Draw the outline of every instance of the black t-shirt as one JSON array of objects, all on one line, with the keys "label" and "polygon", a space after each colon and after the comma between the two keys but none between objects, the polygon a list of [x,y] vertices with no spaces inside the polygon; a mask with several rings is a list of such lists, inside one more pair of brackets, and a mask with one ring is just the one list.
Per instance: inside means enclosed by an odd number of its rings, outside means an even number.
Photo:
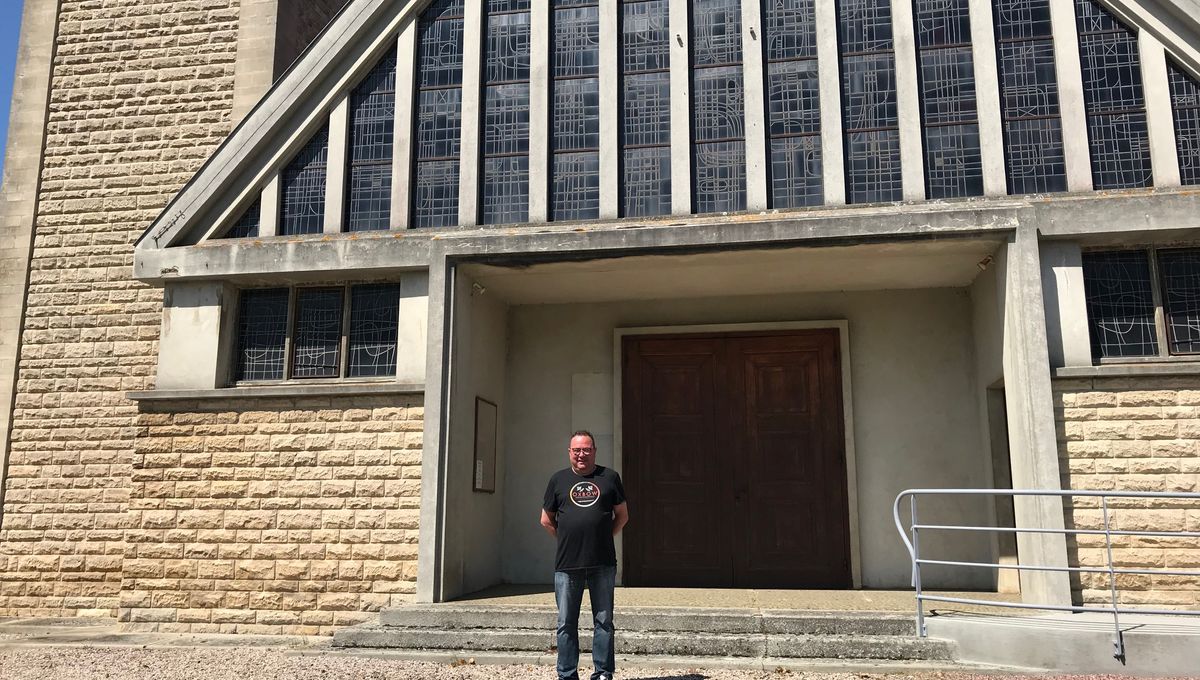
[{"label": "black t-shirt", "polygon": [[557,535],[556,572],[600,566],[616,566],[616,559],[612,530],[614,517],[612,508],[625,502],[625,493],[619,474],[608,468],[597,465],[590,475],[578,475],[568,468],[555,473],[548,482],[542,509],[557,519]]}]

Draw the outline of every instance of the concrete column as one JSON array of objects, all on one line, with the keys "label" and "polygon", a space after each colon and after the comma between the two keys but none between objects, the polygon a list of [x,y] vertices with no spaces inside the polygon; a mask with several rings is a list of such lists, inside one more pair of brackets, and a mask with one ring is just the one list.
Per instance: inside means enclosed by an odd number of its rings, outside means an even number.
[{"label": "concrete column", "polygon": [[399,36],[397,48],[396,106],[395,131],[393,142],[394,155],[392,169],[393,177],[389,228],[394,229],[407,229],[410,225],[413,173],[413,147],[415,99],[417,95],[414,73],[417,56],[417,31],[419,19],[414,18],[405,25]]},{"label": "concrete column", "polygon": [[[1003,254],[1005,277],[1004,304],[1003,368],[1013,483],[1014,488],[1059,490],[1061,486],[1051,385],[1037,230],[1031,226],[1023,225],[1018,227]],[[1067,573],[1026,571],[1021,573],[1022,596],[1026,602],[1057,605],[1070,604],[1070,585]],[[1014,502],[1016,525],[1030,528],[1062,529],[1064,525],[1063,502],[1057,497],[1017,497]],[[1067,566],[1066,540],[1062,535],[1020,534],[1018,538],[1018,553],[1022,564],[1061,567]]]},{"label": "concrete column", "polygon": [[1073,192],[1089,191],[1093,188],[1087,130],[1087,120],[1083,97],[1081,68],[1074,0],[1049,0],[1052,25],[1058,93],[1068,190]]},{"label": "concrete column", "polygon": [[835,0],[815,0],[815,15],[819,81],[819,100],[821,119],[821,135],[824,201],[825,205],[844,205],[846,201],[841,96],[841,76],[839,60],[837,33],[838,19]]},{"label": "concrete column", "polygon": [[768,207],[768,156],[766,126],[766,111],[765,72],[761,6],[758,0],[742,0],[742,24],[744,95],[745,146],[747,180],[747,211],[764,212]]},{"label": "concrete column", "polygon": [[599,214],[600,219],[615,219],[620,216],[620,184],[621,180],[620,161],[621,156],[620,139],[620,106],[622,89],[620,39],[620,17],[621,8],[617,0],[600,0],[599,11],[599,34],[600,145],[599,158],[600,201]]},{"label": "concrete column", "polygon": [[1066,366],[1090,366],[1092,362],[1080,244],[1072,242],[1049,241],[1041,244],[1041,271],[1049,357],[1051,368]]},{"label": "concrete column", "polygon": [[1147,30],[1141,30],[1138,34],[1141,70],[1146,109],[1154,186],[1160,187],[1179,187],[1181,183],[1172,107],[1164,48],[1157,38]]},{"label": "concrete column", "polygon": [[443,253],[436,251],[431,254],[428,275],[428,324],[426,352],[422,469],[422,488],[418,542],[418,572],[415,599],[418,603],[441,602],[444,598],[443,570],[444,566],[445,506],[447,490],[448,436],[447,420],[449,407],[449,389],[451,377],[451,348],[453,344],[454,269]]},{"label": "concrete column", "polygon": [[550,143],[552,137],[550,108],[552,95],[551,58],[554,42],[550,0],[531,0],[531,41],[530,84],[529,195],[529,222],[534,223],[548,222],[549,218],[549,192],[551,176]]},{"label": "concrete column", "polygon": [[424,384],[426,375],[429,319],[429,278],[426,272],[404,274],[401,279],[401,294],[399,314],[397,343],[398,351],[396,377],[397,383]]},{"label": "concrete column", "polygon": [[483,48],[486,31],[483,2],[466,2],[464,14],[464,49],[462,87],[462,136],[460,148],[459,195],[459,216],[458,221],[460,226],[476,226],[479,219],[479,176],[481,172],[480,154],[481,142],[482,88]]},{"label": "concrete column", "polygon": [[920,100],[920,86],[917,69],[915,26],[911,0],[892,0],[892,11],[900,151],[902,178],[902,195],[905,200],[921,200],[925,199],[924,162]]},{"label": "concrete column", "polygon": [[214,389],[227,386],[236,340],[234,329],[236,323],[237,293],[236,289],[222,282],[180,282],[166,284],[164,291],[163,313],[159,344],[156,390]]},{"label": "concrete column", "polygon": [[978,119],[984,190],[985,196],[1003,196],[1007,194],[1007,183],[1004,151],[1002,115],[999,95],[1000,91],[991,0],[969,0],[969,9]]},{"label": "concrete column", "polygon": [[263,189],[261,195],[259,237],[270,237],[278,235],[278,229],[280,206],[280,193],[281,179],[279,174],[274,174]]},{"label": "concrete column", "polygon": [[345,199],[347,192],[348,170],[349,94],[340,98],[330,113],[329,124],[328,150],[326,172],[324,234],[337,234],[342,232],[344,227]]},{"label": "concrete column", "polygon": [[689,3],[676,0],[669,3],[671,107],[671,163],[672,185],[672,215],[688,215],[692,213],[691,162],[692,147],[691,132],[690,54]]},{"label": "concrete column", "polygon": [[278,0],[241,0],[239,7],[236,59],[234,78],[234,95],[231,118],[234,125],[244,118],[270,88],[274,80],[278,6]]}]

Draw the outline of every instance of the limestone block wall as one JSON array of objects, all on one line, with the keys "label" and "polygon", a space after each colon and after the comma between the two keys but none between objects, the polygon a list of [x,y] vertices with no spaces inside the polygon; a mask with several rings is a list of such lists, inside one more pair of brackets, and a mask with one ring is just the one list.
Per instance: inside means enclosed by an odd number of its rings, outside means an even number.
[{"label": "limestone block wall", "polygon": [[146,404],[137,419],[138,437],[132,464],[132,490],[119,619],[139,629],[182,632],[325,634],[337,627],[362,622],[381,608],[408,602],[415,593],[423,412],[421,396],[385,396]]},{"label": "limestone block wall", "polygon": [[[1200,490],[1200,381],[1195,377],[1158,378],[1140,377],[1054,381],[1059,433],[1059,450],[1064,489],[1194,492]],[[1200,531],[1200,501],[1134,500],[1110,501],[1110,522],[1114,528],[1138,531]],[[1200,571],[1200,539],[1174,539],[1147,537],[1114,537],[1114,561],[1119,566]],[[1200,609],[1200,577],[1122,575],[1118,577],[1122,604]],[[1069,544],[1073,560],[1084,566],[1105,566],[1105,537],[1082,536]],[[1079,499],[1067,507],[1067,527],[1102,529],[1102,511],[1098,501]],[[1073,582],[1077,600],[1088,603],[1109,602],[1109,580],[1106,574],[1083,574]]]},{"label": "limestone block wall", "polygon": [[121,578],[136,412],[123,393],[152,387],[162,292],[131,281],[132,243],[229,131],[239,0],[62,0],[50,83],[49,110],[21,352],[19,358],[6,495],[0,527],[0,615],[116,614]]}]

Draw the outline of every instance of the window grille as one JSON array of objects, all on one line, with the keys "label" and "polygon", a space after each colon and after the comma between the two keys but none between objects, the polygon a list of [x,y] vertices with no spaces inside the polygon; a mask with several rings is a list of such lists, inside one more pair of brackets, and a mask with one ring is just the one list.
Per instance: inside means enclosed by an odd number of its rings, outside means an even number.
[{"label": "window grille", "polygon": [[915,14],[925,159],[926,196],[932,199],[983,195],[983,175],[976,98],[968,0],[915,0]]},{"label": "window grille", "polygon": [[1173,249],[1158,251],[1157,256],[1162,279],[1163,302],[1170,354],[1200,354],[1200,249]]},{"label": "window grille", "polygon": [[440,0],[430,5],[422,14],[419,21],[418,65],[414,145],[414,186],[411,224],[416,227],[445,227],[457,224],[459,205],[459,157],[461,141],[461,124],[464,12],[464,0]]},{"label": "window grille", "polygon": [[358,285],[351,289],[350,320],[348,344],[348,377],[379,377],[395,375],[396,371],[400,293],[400,287],[393,284]]},{"label": "window grille", "polygon": [[899,130],[890,0],[838,0],[839,50],[841,59],[847,202],[866,203],[896,201],[902,199],[902,177],[900,161]]},{"label": "window grille", "polygon": [[1168,58],[1168,73],[1172,103],[1177,152],[1182,185],[1200,184],[1200,83]]},{"label": "window grille", "polygon": [[744,89],[742,58],[742,20],[740,2],[736,0],[695,0],[690,2],[692,39],[692,118],[694,210],[697,214],[746,210],[746,179]]},{"label": "window grille", "polygon": [[285,374],[286,341],[288,324],[289,292],[287,288],[277,289],[263,289],[243,291],[240,298],[238,332],[238,363],[236,369],[236,379],[245,381],[264,380],[282,380]]},{"label": "window grille", "polygon": [[239,218],[226,232],[221,238],[243,238],[258,237],[260,232],[261,212],[261,196],[259,196],[246,210]]},{"label": "window grille", "polygon": [[671,213],[671,133],[669,0],[626,0],[622,6],[621,48],[622,70],[622,215],[634,217],[665,215]]},{"label": "window grille", "polygon": [[581,0],[554,0],[553,23],[554,44],[553,53],[552,144],[553,154],[551,219],[556,220],[596,219],[599,215],[599,10],[598,3]]},{"label": "window grille", "polygon": [[772,208],[782,208],[819,205],[823,202],[823,182],[820,132],[821,128],[814,0],[773,0],[764,6],[765,57],[768,101],[768,131],[770,159],[770,198]]},{"label": "window grille", "polygon": [[282,183],[279,229],[279,235],[321,234],[324,227],[326,174],[328,147],[328,125],[319,130],[287,166],[282,174]]},{"label": "window grille", "polygon": [[392,45],[384,56],[350,94],[350,136],[346,231],[387,230],[390,226],[396,95],[396,46]]},{"label": "window grille", "polygon": [[997,46],[1001,94],[1001,110],[1004,128],[1006,168],[1009,194],[1019,194],[1066,191],[1066,171],[1058,100],[1054,53],[1048,0],[994,0],[994,29]]},{"label": "window grille", "polygon": [[484,103],[482,222],[486,224],[520,223],[528,220],[529,196],[529,166],[528,162],[530,97],[530,21],[529,0],[488,0]]},{"label": "window grille", "polygon": [[1113,189],[1152,186],[1152,176],[1147,123],[1141,76],[1137,34],[1094,0],[1075,0],[1079,37],[1085,107],[1087,118],[1094,189]]}]

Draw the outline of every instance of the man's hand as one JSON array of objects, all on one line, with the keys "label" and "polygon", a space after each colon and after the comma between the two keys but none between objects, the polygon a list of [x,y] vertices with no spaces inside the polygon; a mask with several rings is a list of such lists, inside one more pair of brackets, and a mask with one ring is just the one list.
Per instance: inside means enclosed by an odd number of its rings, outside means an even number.
[{"label": "man's hand", "polygon": [[613,536],[616,537],[628,522],[629,518],[628,506],[627,501],[613,507],[614,522],[613,523]]},{"label": "man's hand", "polygon": [[540,523],[551,537],[557,538],[557,524],[555,518],[550,515],[544,508],[541,512],[541,516]]}]

